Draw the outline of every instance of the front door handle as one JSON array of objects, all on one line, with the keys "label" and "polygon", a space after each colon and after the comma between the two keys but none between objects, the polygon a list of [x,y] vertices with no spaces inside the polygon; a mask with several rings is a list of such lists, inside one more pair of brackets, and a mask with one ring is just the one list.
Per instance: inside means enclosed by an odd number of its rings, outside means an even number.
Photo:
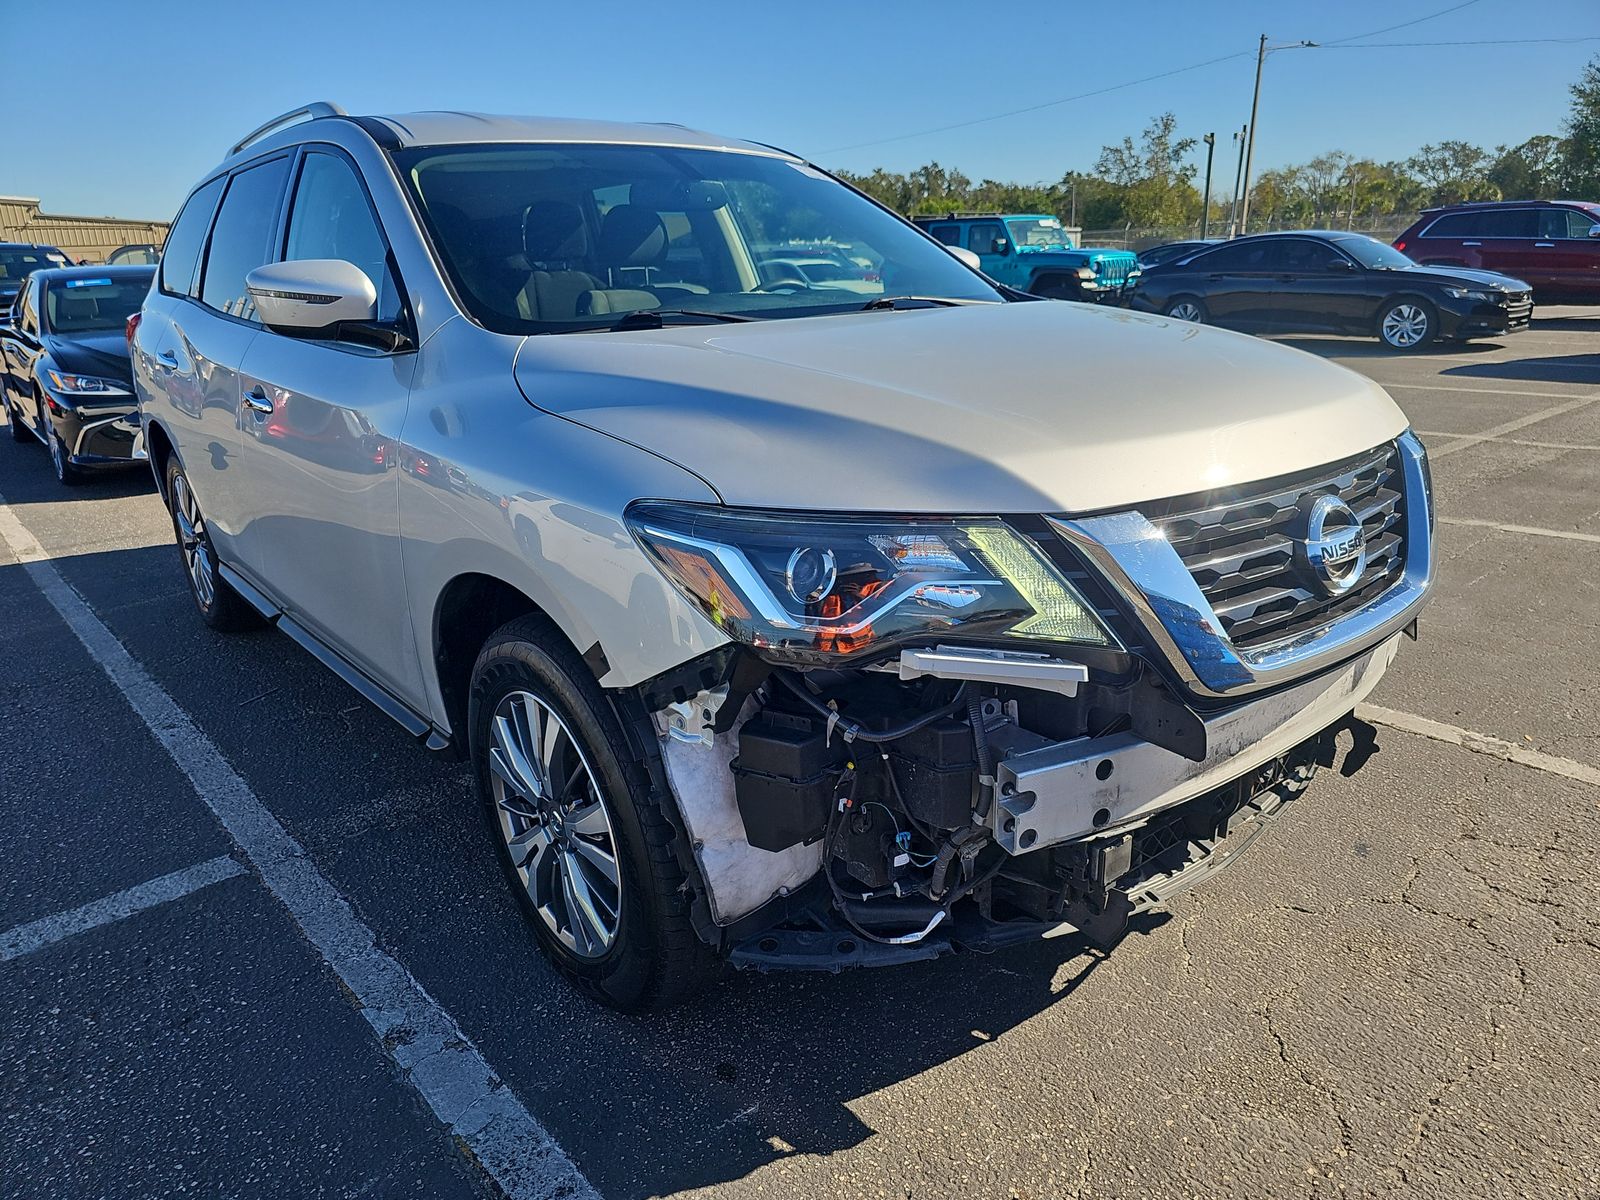
[{"label": "front door handle", "polygon": [[1555,244],[1554,242],[1536,242],[1535,246],[1539,248],[1554,248]]},{"label": "front door handle", "polygon": [[264,415],[270,415],[274,410],[273,402],[267,397],[259,386],[243,395],[243,403],[253,412]]},{"label": "front door handle", "polygon": [[1463,246],[1479,247],[1483,244],[1479,241],[1462,241]]}]

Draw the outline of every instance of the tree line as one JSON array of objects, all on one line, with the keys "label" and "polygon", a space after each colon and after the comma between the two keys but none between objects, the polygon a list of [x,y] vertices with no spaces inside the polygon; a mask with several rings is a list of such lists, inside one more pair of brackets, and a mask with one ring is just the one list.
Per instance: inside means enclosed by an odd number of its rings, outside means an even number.
[{"label": "tree line", "polygon": [[[1424,145],[1406,159],[1381,162],[1334,149],[1302,163],[1261,171],[1250,186],[1251,228],[1371,225],[1427,207],[1468,201],[1573,198],[1600,199],[1600,57],[1594,58],[1571,89],[1573,105],[1560,134],[1539,134],[1519,143],[1490,149],[1457,139]],[[935,161],[903,175],[880,168],[866,174],[838,171],[840,176],[901,213],[1000,211],[1053,212],[1065,222],[1089,229],[1177,227],[1199,223],[1203,205],[1194,137],[1180,136],[1174,113],[1157,115],[1139,135],[1102,148],[1091,172],[1068,171],[1056,182],[1027,184],[986,179],[978,182]],[[1219,232],[1226,230],[1234,161],[1220,138],[1214,168],[1210,223]]]}]

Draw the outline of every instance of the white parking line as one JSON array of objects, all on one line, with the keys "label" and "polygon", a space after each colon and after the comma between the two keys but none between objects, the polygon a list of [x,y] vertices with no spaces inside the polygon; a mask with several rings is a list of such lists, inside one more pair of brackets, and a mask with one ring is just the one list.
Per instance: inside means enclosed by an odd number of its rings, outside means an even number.
[{"label": "white parking line", "polygon": [[[1434,391],[1464,394],[1492,395],[1558,399],[1571,398],[1570,393],[1508,389],[1497,387],[1475,388],[1452,386],[1397,383],[1374,380],[1386,389],[1397,389],[1423,391]],[[1592,385],[1582,384],[1573,386],[1587,387]]]},{"label": "white parking line", "polygon": [[0,933],[0,963],[33,952],[72,936],[124,919],[157,906],[179,899],[203,888],[241,874],[246,869],[231,856],[223,855],[136,885],[73,909],[47,916]]},{"label": "white parking line", "polygon": [[360,1003],[362,1013],[388,1053],[438,1117],[513,1200],[598,1200],[598,1194],[548,1133],[498,1077],[454,1021],[399,962],[378,947],[372,933],[204,733],[140,665],[57,571],[43,548],[0,496],[0,535],[43,594],[149,728],[308,939]]},{"label": "white parking line", "polygon": [[1359,704],[1355,715],[1364,720],[1467,749],[1471,751],[1564,777],[1568,779],[1600,787],[1600,769],[1566,758],[1550,755],[1500,739],[1416,715],[1369,704]]},{"label": "white parking line", "polygon": [[1600,535],[1574,531],[1565,531],[1463,518],[1447,518],[1441,517],[1436,519],[1441,524],[1493,529],[1502,532],[1600,544]]},{"label": "white parking line", "polygon": [[1600,445],[1561,443],[1502,437],[1485,437],[1481,435],[1470,435],[1457,432],[1414,430],[1420,437],[1450,439],[1472,436],[1481,440],[1526,447],[1570,451],[1582,451],[1587,452],[1600,451]]},{"label": "white parking line", "polygon": [[1436,449],[1429,448],[1429,457],[1435,460],[1529,426],[1576,410],[1600,401],[1600,394],[1553,406],[1470,435],[1459,435],[1461,440]]}]

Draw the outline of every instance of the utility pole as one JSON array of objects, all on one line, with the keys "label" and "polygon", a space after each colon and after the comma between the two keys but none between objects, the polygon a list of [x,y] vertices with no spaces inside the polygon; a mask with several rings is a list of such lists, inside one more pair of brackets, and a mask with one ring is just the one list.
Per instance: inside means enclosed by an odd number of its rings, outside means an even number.
[{"label": "utility pole", "polygon": [[1276,47],[1268,47],[1268,35],[1262,34],[1259,39],[1258,56],[1251,113],[1248,129],[1243,171],[1240,226],[1240,233],[1247,231],[1250,197],[1250,187],[1253,164],[1253,148],[1256,135],[1263,69],[1266,56],[1272,50],[1316,47],[1317,43],[1305,40]]},{"label": "utility pole", "polygon": [[1260,35],[1251,114],[1249,119],[1243,173],[1241,207],[1241,232],[1247,232],[1248,227],[1250,178],[1253,165],[1253,149],[1257,124],[1261,85],[1264,63],[1267,52],[1267,34]]},{"label": "utility pole", "polygon": [[1215,145],[1215,132],[1208,132],[1202,137],[1207,149],[1207,156],[1200,237],[1203,241],[1208,237],[1213,160]]},{"label": "utility pole", "polygon": [[1237,236],[1239,231],[1236,222],[1238,205],[1240,198],[1240,185],[1243,173],[1245,141],[1249,126],[1241,126],[1240,130],[1232,134],[1232,139],[1238,143],[1238,151],[1235,184],[1230,202],[1229,219],[1229,237]]}]

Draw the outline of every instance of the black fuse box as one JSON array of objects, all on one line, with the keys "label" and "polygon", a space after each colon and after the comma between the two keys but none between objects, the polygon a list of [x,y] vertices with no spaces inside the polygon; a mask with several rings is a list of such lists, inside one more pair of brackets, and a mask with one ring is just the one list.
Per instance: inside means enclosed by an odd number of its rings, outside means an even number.
[{"label": "black fuse box", "polygon": [[956,829],[969,823],[977,795],[977,775],[976,752],[970,725],[947,717],[895,741],[888,750],[901,798],[906,808],[922,822],[940,829]]},{"label": "black fuse box", "polygon": [[767,709],[746,723],[739,732],[739,754],[730,767],[735,777],[736,799],[750,845],[773,852],[818,840],[824,833],[834,789],[848,755],[842,737],[836,733],[830,746],[824,720]]}]

